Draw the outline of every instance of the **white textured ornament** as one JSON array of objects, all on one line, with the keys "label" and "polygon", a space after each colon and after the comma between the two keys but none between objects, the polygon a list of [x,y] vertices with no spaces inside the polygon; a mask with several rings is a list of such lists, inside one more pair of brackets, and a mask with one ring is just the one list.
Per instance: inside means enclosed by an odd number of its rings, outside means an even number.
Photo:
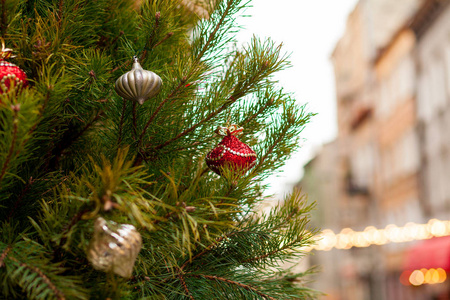
[{"label": "white textured ornament", "polygon": [[95,269],[106,272],[112,272],[120,276],[127,278],[131,276],[135,261],[142,245],[142,238],[133,225],[125,224],[120,224],[110,221],[107,223],[103,218],[99,217],[95,222],[94,227],[94,235],[89,245],[87,252],[87,257]]},{"label": "white textured ornament", "polygon": [[138,61],[138,59],[135,55],[132,70],[126,73],[117,79],[115,85],[115,89],[118,95],[128,100],[136,101],[141,105],[148,99],[156,95],[160,91],[162,83],[162,79],[155,73],[151,71],[145,70],[142,68]]}]

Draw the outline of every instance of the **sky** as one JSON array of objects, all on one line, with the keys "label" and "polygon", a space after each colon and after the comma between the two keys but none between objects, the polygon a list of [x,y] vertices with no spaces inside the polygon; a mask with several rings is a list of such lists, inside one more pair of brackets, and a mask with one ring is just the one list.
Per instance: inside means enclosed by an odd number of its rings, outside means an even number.
[{"label": "sky", "polygon": [[267,193],[274,194],[279,198],[290,191],[293,185],[300,180],[303,173],[303,165],[309,161],[320,149],[321,145],[335,139],[337,131],[334,77],[331,59],[331,54],[337,42],[344,32],[347,17],[356,5],[357,0],[257,0],[253,0],[245,13],[250,17],[239,18],[239,24],[244,27],[237,35],[239,43],[249,42],[253,35],[263,38],[270,38],[278,43],[283,43],[285,52],[290,54],[291,68],[279,72],[275,77],[286,90],[293,93],[299,104],[307,104],[307,111],[317,114],[305,128],[301,135],[302,141],[300,150],[294,154],[283,169],[282,173],[269,179],[271,186]]}]

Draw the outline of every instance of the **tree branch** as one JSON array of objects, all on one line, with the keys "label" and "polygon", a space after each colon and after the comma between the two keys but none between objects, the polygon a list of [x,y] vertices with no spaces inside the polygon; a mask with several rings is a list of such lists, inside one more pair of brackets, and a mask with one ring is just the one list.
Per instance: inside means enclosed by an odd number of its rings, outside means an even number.
[{"label": "tree branch", "polygon": [[11,244],[10,246],[9,244],[2,253],[2,255],[0,257],[0,269],[3,265],[3,262],[6,257],[8,253],[12,248]]},{"label": "tree branch", "polygon": [[227,108],[236,101],[239,99],[237,98],[230,97],[227,102],[223,104],[220,108],[212,112],[205,118],[198,123],[183,131],[173,138],[159,145],[154,148],[156,150],[161,149],[165,147],[171,143],[186,135],[194,130],[204,123],[210,120],[217,115]]},{"label": "tree branch", "polygon": [[119,125],[118,141],[117,142],[118,146],[121,143],[122,139],[122,133],[124,118],[125,113],[126,109],[126,100],[123,98],[122,97],[123,103],[122,113]]},{"label": "tree branch", "polygon": [[[167,101],[175,95],[178,91],[189,79],[192,75],[194,71],[195,67],[200,61],[203,56],[214,39],[217,33],[221,27],[223,23],[231,8],[232,0],[227,1],[227,7],[221,17],[221,18],[212,32],[209,36],[207,41],[197,56],[187,76],[183,77],[182,79],[174,91],[160,104],[147,123],[139,139],[140,143],[148,127],[162,107]],[[162,148],[168,144],[193,130],[197,127],[204,122],[200,122],[196,127],[189,130],[190,131],[185,131],[178,136],[171,140],[161,145],[157,146],[156,150]],[[161,41],[161,42],[172,35],[173,33],[169,36],[165,36],[167,37]],[[218,113],[227,107],[227,106],[218,112]]]},{"label": "tree branch", "polygon": [[119,66],[118,66],[110,71],[109,73],[113,73],[119,69],[125,67],[127,67],[132,61],[133,63],[133,59],[129,59]]},{"label": "tree branch", "polygon": [[137,121],[136,108],[137,102],[135,101],[133,101],[132,113],[133,119],[133,125],[134,137],[137,137]]},{"label": "tree branch", "polygon": [[184,84],[185,83],[185,79],[182,79],[179,84],[171,93],[171,94],[166,97],[159,105],[153,113],[147,122],[139,138],[138,146],[141,143],[144,136],[149,126],[161,109],[163,105],[175,95]]},{"label": "tree branch", "polygon": [[250,116],[249,116],[241,122],[240,126],[243,126],[248,123],[254,119],[260,114],[269,106],[274,102],[274,99],[272,98],[268,100],[265,105],[260,108],[257,112]]},{"label": "tree branch", "polygon": [[30,187],[33,183],[34,181],[32,177],[30,177],[25,187],[22,191],[19,196],[15,202],[14,206],[10,211],[10,212],[8,216],[9,221],[14,215],[17,210],[17,208],[21,202],[23,198],[28,191]]},{"label": "tree branch", "polygon": [[165,41],[172,36],[173,36],[174,33],[172,32],[170,32],[166,34],[166,36],[153,46],[152,49],[153,49],[160,45],[161,44]]},{"label": "tree branch", "polygon": [[180,271],[178,275],[179,275],[179,278],[187,294],[191,300],[195,300],[193,296],[191,294],[188,288],[181,271]]},{"label": "tree branch", "polygon": [[103,112],[102,110],[99,110],[96,116],[87,124],[85,126],[80,132],[70,139],[70,141],[59,151],[59,155],[63,154],[64,151],[68,148],[79,138],[98,120]]},{"label": "tree branch", "polygon": [[248,263],[260,260],[268,257],[287,249],[292,246],[300,240],[303,236],[303,235],[288,243],[284,245],[283,246],[283,247],[276,249],[272,250],[272,251],[257,257],[251,258],[244,261],[241,263]]},{"label": "tree branch", "polygon": [[154,37],[159,26],[160,22],[159,23],[160,17],[161,15],[159,11],[155,13],[155,24],[153,28],[151,35],[150,33],[150,37],[147,41],[144,47],[144,49],[139,59],[141,61],[143,61],[146,57],[148,51],[147,49],[153,42]]},{"label": "tree branch", "polygon": [[7,19],[6,4],[6,0],[1,0],[2,10],[1,27],[1,34],[4,39],[6,37],[7,27]]},{"label": "tree branch", "polygon": [[227,2],[227,6],[219,21],[213,31],[210,35],[207,41],[197,57],[197,64],[203,56],[214,39],[218,31],[222,26],[223,23],[231,8],[231,6],[233,2],[233,0],[228,0]]},{"label": "tree branch", "polygon": [[59,0],[58,15],[58,25],[60,29],[61,27],[63,15],[63,0]]},{"label": "tree branch", "polygon": [[189,276],[200,278],[204,278],[206,279],[220,281],[228,283],[234,285],[238,286],[247,290],[250,290],[254,292],[260,296],[270,300],[278,300],[268,295],[261,292],[255,288],[249,285],[244,284],[228,279],[221,277],[209,275],[199,274],[200,275],[194,274],[189,274]]},{"label": "tree branch", "polygon": [[277,144],[281,141],[282,141],[288,129],[287,130],[287,126],[278,136],[278,138],[274,141],[265,154],[259,161],[259,162],[254,168],[252,172],[254,173],[264,162],[267,158],[273,151]]},{"label": "tree branch", "polygon": [[9,259],[17,263],[21,266],[30,270],[31,271],[36,273],[50,288],[54,293],[54,294],[58,300],[66,300],[65,296],[55,285],[45,274],[43,271],[38,268],[19,261],[15,257],[9,256]]},{"label": "tree branch", "polygon": [[192,262],[196,259],[202,256],[208,252],[214,247],[224,240],[240,232],[232,232],[230,233],[217,238],[216,239],[213,243],[204,249],[204,250],[197,254],[193,257],[185,262],[181,267],[180,269],[183,270],[188,264]]},{"label": "tree branch", "polygon": [[6,173],[9,164],[14,151],[15,145],[17,139],[18,125],[18,111],[20,110],[20,106],[16,105],[13,108],[14,115],[13,118],[13,125],[12,138],[11,145],[1,171],[0,176],[0,182],[1,182]]}]

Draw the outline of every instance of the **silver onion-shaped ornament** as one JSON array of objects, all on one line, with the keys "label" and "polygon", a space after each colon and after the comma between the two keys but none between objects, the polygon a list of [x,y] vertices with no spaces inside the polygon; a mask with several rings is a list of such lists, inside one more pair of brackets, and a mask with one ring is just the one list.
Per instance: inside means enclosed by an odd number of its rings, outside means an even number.
[{"label": "silver onion-shaped ornament", "polygon": [[87,252],[87,257],[95,269],[106,272],[112,272],[125,278],[131,277],[132,271],[138,254],[142,245],[142,237],[133,225],[125,224],[120,224],[110,221],[106,222],[102,217],[96,219],[94,226],[94,235],[89,244]]},{"label": "silver onion-shaped ornament", "polygon": [[151,71],[145,70],[140,65],[136,56],[134,56],[134,63],[131,71],[127,72],[117,79],[115,85],[115,89],[118,95],[128,100],[136,101],[141,105],[148,99],[156,95],[160,91],[162,83],[162,79],[155,73]]}]

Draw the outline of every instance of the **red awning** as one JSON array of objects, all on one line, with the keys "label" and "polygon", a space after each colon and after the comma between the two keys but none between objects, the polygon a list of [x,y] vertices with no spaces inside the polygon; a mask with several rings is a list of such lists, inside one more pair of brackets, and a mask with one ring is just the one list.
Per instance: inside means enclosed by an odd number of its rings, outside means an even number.
[{"label": "red awning", "polygon": [[414,246],[409,250],[407,252],[405,263],[405,269],[410,271],[414,270],[418,270],[423,268],[428,269],[435,268],[441,268],[447,271],[450,271],[450,236],[446,236],[444,237],[440,237],[424,240]]}]

